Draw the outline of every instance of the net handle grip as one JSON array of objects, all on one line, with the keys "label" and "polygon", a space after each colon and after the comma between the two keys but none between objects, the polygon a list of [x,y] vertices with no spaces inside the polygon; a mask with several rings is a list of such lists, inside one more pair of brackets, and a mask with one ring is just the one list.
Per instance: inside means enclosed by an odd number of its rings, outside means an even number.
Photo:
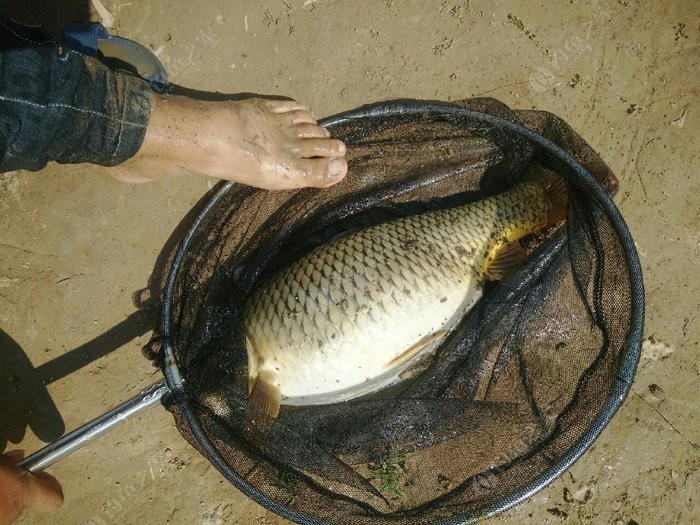
[{"label": "net handle grip", "polygon": [[164,395],[170,391],[164,379],[148,387],[135,396],[100,416],[76,429],[20,461],[17,465],[31,472],[42,471],[60,459],[76,451],[98,437],[143,411],[158,403]]}]

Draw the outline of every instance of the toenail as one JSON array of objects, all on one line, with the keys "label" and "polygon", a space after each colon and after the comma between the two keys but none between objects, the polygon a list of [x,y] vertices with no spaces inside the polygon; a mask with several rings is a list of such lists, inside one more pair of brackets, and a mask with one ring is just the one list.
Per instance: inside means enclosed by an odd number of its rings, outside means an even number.
[{"label": "toenail", "polygon": [[329,173],[335,177],[340,176],[344,169],[344,162],[339,159],[333,159],[329,164]]}]

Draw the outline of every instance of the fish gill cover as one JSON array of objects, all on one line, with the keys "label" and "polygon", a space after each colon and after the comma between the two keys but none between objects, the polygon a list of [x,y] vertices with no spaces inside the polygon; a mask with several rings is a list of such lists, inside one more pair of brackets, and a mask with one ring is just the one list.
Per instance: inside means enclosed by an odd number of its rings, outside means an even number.
[{"label": "fish gill cover", "polygon": [[[157,330],[144,353],[162,367],[164,336],[172,345],[186,387],[167,401],[180,432],[236,486],[264,506],[296,522],[361,525],[456,523],[501,511],[551,481],[590,445],[625,397],[637,363],[642,316],[641,279],[635,253],[622,220],[596,185],[557,153],[507,124],[519,123],[550,140],[586,168],[610,194],[617,190],[617,180],[597,154],[564,122],[549,112],[513,111],[492,99],[474,99],[452,104],[406,101],[382,103],[325,120],[329,130],[348,144],[349,176],[333,188],[270,192],[237,185],[224,186],[192,235],[172,284],[171,328]],[[245,328],[245,303],[264,280],[309,251],[345,233],[396,218],[477,201],[511,188],[533,167],[563,176],[569,190],[567,220],[525,239],[526,262],[514,275],[486,288],[484,296],[449,332],[422,373],[378,392],[340,403],[310,406],[283,406],[275,419],[248,403],[249,378]]]}]

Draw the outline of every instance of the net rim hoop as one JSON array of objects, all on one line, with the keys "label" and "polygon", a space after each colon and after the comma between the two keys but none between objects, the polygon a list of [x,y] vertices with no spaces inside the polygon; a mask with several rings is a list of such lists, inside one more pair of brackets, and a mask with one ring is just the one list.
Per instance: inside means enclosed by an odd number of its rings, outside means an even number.
[{"label": "net rim hoop", "polygon": [[[519,123],[502,117],[469,109],[454,103],[426,100],[398,99],[371,104],[319,120],[319,125],[330,128],[350,121],[369,118],[422,117],[447,117],[468,119],[490,125],[523,137],[532,144],[548,152],[572,169],[577,178],[576,184],[588,192],[611,220],[612,227],[620,240],[631,275],[631,301],[629,343],[616,378],[613,393],[587,431],[569,451],[556,463],[518,490],[488,506],[477,514],[469,513],[437,522],[433,525],[460,525],[477,521],[505,511],[535,494],[551,483],[583,455],[611,420],[629,393],[640,356],[644,319],[644,291],[640,261],[627,225],[609,195],[588,170],[568,152],[550,140]],[[187,396],[173,350],[172,325],[172,306],[178,272],[191,241],[203,220],[217,203],[236,184],[228,180],[213,194],[185,234],[179,245],[169,271],[164,291],[160,319],[160,323],[165,359],[165,376],[173,399],[182,409],[194,438],[199,442],[207,458],[226,479],[253,501],[287,519],[303,525],[330,525],[283,505],[259,492],[234,472],[213,446],[197,418]]]}]

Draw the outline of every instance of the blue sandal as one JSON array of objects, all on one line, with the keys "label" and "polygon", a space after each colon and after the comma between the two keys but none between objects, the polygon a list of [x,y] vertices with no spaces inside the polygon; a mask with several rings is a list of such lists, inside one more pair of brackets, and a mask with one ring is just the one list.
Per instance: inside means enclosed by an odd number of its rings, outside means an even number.
[{"label": "blue sandal", "polygon": [[64,30],[64,41],[65,45],[85,55],[96,57],[112,68],[124,69],[138,75],[148,81],[152,89],[157,92],[162,93],[168,89],[170,83],[165,69],[160,61],[150,50],[134,41],[120,37],[110,35],[106,28],[97,22],[88,24],[68,24]]}]

